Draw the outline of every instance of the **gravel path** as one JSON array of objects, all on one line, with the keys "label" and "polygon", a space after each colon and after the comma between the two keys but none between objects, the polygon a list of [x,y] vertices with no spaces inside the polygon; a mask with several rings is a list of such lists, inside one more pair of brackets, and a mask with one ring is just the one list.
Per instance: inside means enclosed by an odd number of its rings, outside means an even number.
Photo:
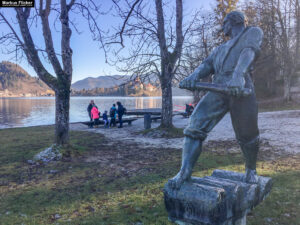
[{"label": "gravel path", "polygon": [[[263,143],[267,143],[268,149],[272,148],[272,151],[282,152],[280,154],[289,153],[300,153],[300,110],[292,110],[290,111],[280,111],[259,113],[259,122],[260,136]],[[143,118],[133,122],[131,126],[124,125],[124,128],[120,129],[116,128],[105,129],[102,127],[95,129],[90,129],[85,125],[79,124],[79,123],[70,125],[72,130],[82,130],[104,134],[107,138],[121,140],[128,142],[138,142],[141,146],[158,148],[163,147],[167,147],[180,149],[182,148],[183,138],[175,138],[171,139],[146,137],[137,133],[143,130],[144,122],[143,124]],[[233,131],[229,114],[227,114],[212,131],[208,136],[207,141],[215,142],[216,141],[231,141],[236,139]],[[175,116],[172,121],[176,127],[185,128],[189,120],[180,116]],[[152,128],[159,126],[160,122],[152,122]]]}]

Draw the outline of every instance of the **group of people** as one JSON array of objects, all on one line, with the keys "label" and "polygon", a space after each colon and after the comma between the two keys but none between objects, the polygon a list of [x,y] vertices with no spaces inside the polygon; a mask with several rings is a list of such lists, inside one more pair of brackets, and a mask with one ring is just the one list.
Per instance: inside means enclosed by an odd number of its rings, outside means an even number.
[{"label": "group of people", "polygon": [[[117,115],[119,124],[118,128],[122,128],[123,126],[123,122],[122,118],[126,111],[126,108],[118,101],[115,105],[114,103],[110,109],[109,114],[108,116],[108,111],[106,109],[102,115],[102,119],[104,123],[104,127],[107,128],[112,127],[110,126],[116,127],[117,119]],[[94,100],[91,100],[87,108],[88,114],[90,118],[90,126],[91,128],[96,127],[98,127],[100,123],[100,115],[101,113],[95,103]],[[117,103],[117,108],[116,106]]]}]

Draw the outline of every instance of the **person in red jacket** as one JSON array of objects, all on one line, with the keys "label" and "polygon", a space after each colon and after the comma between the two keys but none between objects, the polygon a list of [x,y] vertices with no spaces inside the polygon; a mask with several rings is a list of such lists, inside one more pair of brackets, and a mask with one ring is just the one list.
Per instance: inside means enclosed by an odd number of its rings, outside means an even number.
[{"label": "person in red jacket", "polygon": [[92,129],[94,124],[96,128],[97,126],[98,128],[99,122],[100,113],[97,106],[95,105],[94,105],[91,111],[91,117],[93,121],[92,125]]}]

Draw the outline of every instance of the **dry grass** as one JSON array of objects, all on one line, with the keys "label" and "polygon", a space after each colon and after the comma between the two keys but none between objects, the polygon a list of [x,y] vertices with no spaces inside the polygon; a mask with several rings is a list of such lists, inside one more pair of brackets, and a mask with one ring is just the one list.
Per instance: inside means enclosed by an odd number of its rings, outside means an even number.
[{"label": "dry grass", "polygon": [[[67,152],[72,152],[71,157],[65,157],[63,161],[51,163],[47,165],[28,165],[27,160],[32,159],[33,155],[50,145],[53,138],[53,127],[35,127],[33,128],[10,129],[0,130],[0,224],[121,224],[153,224],[157,225],[170,224],[167,218],[167,214],[164,208],[162,188],[168,179],[176,174],[179,169],[181,160],[181,152],[175,149],[162,148],[158,149],[142,148],[137,144],[130,144],[119,141],[112,142],[106,139],[102,135],[84,132],[71,132],[71,144],[63,150]],[[248,216],[248,225],[261,225],[274,224],[283,225],[300,224],[300,179],[300,155],[289,156],[285,157],[262,152],[258,165],[258,171],[260,175],[271,176],[274,180],[274,186],[268,198]],[[243,171],[243,160],[240,153],[228,153],[227,149],[236,147],[234,142],[215,143],[209,142],[206,146],[197,164],[193,175],[198,176],[210,175],[213,170],[217,168],[238,171]]]}]

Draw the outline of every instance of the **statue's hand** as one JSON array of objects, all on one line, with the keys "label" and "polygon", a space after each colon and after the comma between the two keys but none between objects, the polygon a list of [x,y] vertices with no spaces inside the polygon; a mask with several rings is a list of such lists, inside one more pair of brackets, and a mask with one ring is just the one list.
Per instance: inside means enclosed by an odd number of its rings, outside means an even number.
[{"label": "statue's hand", "polygon": [[230,94],[237,97],[241,97],[243,95],[243,91],[245,84],[245,79],[241,76],[233,76],[229,83],[228,84],[228,88],[230,92]]},{"label": "statue's hand", "polygon": [[195,81],[194,80],[189,78],[188,76],[187,78],[186,78],[179,83],[179,88],[183,89],[187,89],[189,90],[193,89],[195,85]]}]

